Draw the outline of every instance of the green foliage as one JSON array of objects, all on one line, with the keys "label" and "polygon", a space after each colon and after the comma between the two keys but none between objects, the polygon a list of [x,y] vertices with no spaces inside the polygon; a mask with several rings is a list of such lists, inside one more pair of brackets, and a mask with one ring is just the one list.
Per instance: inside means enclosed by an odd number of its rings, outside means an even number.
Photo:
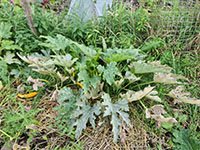
[{"label": "green foliage", "polygon": [[50,36],[41,36],[41,38],[45,38],[46,39],[45,43],[42,43],[39,45],[47,47],[56,52],[58,52],[60,50],[65,50],[68,45],[69,45],[69,41],[63,36],[59,34],[55,37],[57,38],[53,38]]},{"label": "green foliage", "polygon": [[[55,92],[59,95],[57,99],[58,105],[55,109],[58,113],[54,127],[59,129],[59,131],[70,136],[71,139],[80,137],[87,125],[91,125],[94,128],[102,122],[111,124],[114,137],[114,143],[118,141],[121,126],[126,123],[128,128],[130,124],[129,115],[133,108],[141,115],[137,116],[144,121],[144,116],[141,112],[146,112],[146,118],[150,118],[155,121],[157,126],[164,129],[151,129],[161,132],[170,131],[174,128],[173,123],[177,123],[176,118],[181,123],[175,127],[181,128],[187,124],[194,133],[198,128],[199,119],[198,114],[198,107],[191,107],[180,104],[175,105],[170,101],[168,101],[168,96],[174,99],[173,102],[183,102],[191,104],[199,104],[198,100],[193,97],[199,97],[198,90],[198,81],[194,86],[187,85],[187,87],[193,90],[194,96],[188,97],[189,92],[181,92],[176,88],[171,93],[167,93],[177,84],[183,84],[178,80],[187,79],[182,76],[173,74],[173,73],[184,74],[193,79],[198,79],[198,75],[199,61],[197,48],[192,48],[198,40],[198,20],[190,20],[190,16],[198,16],[193,11],[189,12],[184,9],[180,9],[176,3],[175,7],[162,9],[155,5],[158,1],[149,0],[138,9],[131,11],[123,5],[114,5],[112,9],[108,11],[106,15],[97,20],[88,22],[84,24],[77,20],[72,21],[65,18],[65,13],[57,15],[53,10],[41,8],[33,4],[32,7],[34,25],[40,37],[33,36],[27,24],[23,11],[20,7],[5,3],[0,3],[0,80],[2,80],[4,85],[12,75],[22,73],[23,80],[30,75],[41,76],[48,80],[47,92],[56,87],[53,98],[57,98]],[[18,110],[9,111],[6,109],[2,119],[3,131],[15,137],[18,136],[17,132],[22,133],[25,128],[29,123],[36,124],[37,122],[34,118],[38,111],[34,109],[27,111],[24,106],[20,106]],[[196,142],[185,133],[175,133],[174,141],[178,148],[182,148],[192,149]],[[173,113],[175,108],[182,110],[188,115],[183,118]],[[76,144],[70,149],[81,149],[82,145]],[[187,49],[194,49],[195,52],[184,51],[180,54],[180,50]],[[164,28],[170,25],[174,32],[170,32]],[[25,63],[19,62],[18,57],[22,59]],[[14,51],[20,51],[16,56]],[[161,102],[164,105],[154,105]],[[4,102],[0,105],[4,109]],[[176,20],[167,20],[168,17]],[[178,22],[181,20],[186,20],[186,22]],[[154,60],[160,58],[161,62]],[[188,117],[191,122],[186,122]],[[173,85],[162,85],[164,84],[175,84]],[[183,145],[188,142],[187,146]],[[167,111],[163,110],[167,107]],[[33,71],[37,72],[35,75]],[[175,118],[168,116],[175,116]]]},{"label": "green foliage", "polygon": [[21,50],[22,51],[21,47],[17,45],[15,45],[13,41],[7,40],[3,40],[1,41],[0,50],[0,54],[1,54],[3,50]]},{"label": "green foliage", "polygon": [[199,148],[200,143],[199,140],[195,139],[192,135],[190,131],[186,130],[177,131],[177,130],[173,132],[173,136],[174,136],[173,140],[175,144],[174,143],[175,149],[180,150],[200,150],[200,146]]},{"label": "green foliage", "polygon": [[78,74],[78,81],[82,81],[84,90],[86,92],[88,92],[91,87],[96,88],[98,82],[99,83],[100,82],[100,78],[97,76],[90,77],[86,70],[80,70],[80,72]]},{"label": "green foliage", "polygon": [[8,68],[7,64],[4,60],[0,60],[0,79],[7,83],[8,79]]},{"label": "green foliage", "polygon": [[144,58],[145,55],[143,55],[141,54],[139,49],[131,49],[133,48],[125,49],[120,49],[114,48],[116,49],[107,49],[106,52],[103,53],[103,58],[107,63],[114,62],[119,62],[127,60],[136,60]]},{"label": "green foliage", "polygon": [[76,108],[76,102],[78,98],[74,92],[69,88],[64,87],[64,88],[61,89],[58,94],[58,99],[59,107],[58,105],[55,109],[58,111],[58,115],[56,119],[56,125],[61,132],[67,134],[71,137],[73,137],[73,131],[71,125],[73,122],[74,121],[70,121],[71,117],[71,116],[73,112]]},{"label": "green foliage", "polygon": [[97,67],[98,71],[103,74],[103,79],[110,85],[112,85],[115,81],[116,74],[117,75],[121,74],[120,73],[116,65],[118,64],[116,62],[112,62],[108,64],[107,64],[106,68],[100,65]]},{"label": "green foliage", "polygon": [[26,110],[25,106],[23,106],[20,102],[19,106],[19,110],[18,111],[14,110],[5,110],[5,112],[3,116],[3,123],[2,130],[12,137],[14,139],[21,135],[27,127],[30,125],[35,124],[39,123],[38,122],[35,118],[35,117],[40,110],[36,109]]},{"label": "green foliage", "polygon": [[1,22],[0,25],[0,40],[3,39],[7,39],[11,37],[11,31],[12,25],[8,23],[4,22]]},{"label": "green foliage", "polygon": [[149,52],[160,48],[163,48],[165,43],[161,38],[154,38],[154,39],[146,41],[141,47],[140,49],[145,52]]},{"label": "green foliage", "polygon": [[[144,55],[137,49],[128,48],[123,54],[122,50],[117,48],[113,49],[109,49],[102,51],[98,49],[85,46],[58,34],[56,37],[47,36],[48,40],[40,44],[51,49],[54,54],[40,55],[37,54],[30,57],[19,56],[25,61],[36,71],[40,73],[45,73],[47,74],[52,73],[57,76],[60,76],[60,72],[64,72],[62,76],[68,76],[65,81],[65,82],[73,84],[81,84],[80,89],[77,90],[84,93],[79,95],[77,99],[72,102],[76,102],[77,109],[74,110],[75,114],[72,118],[67,117],[66,120],[75,119],[76,134],[76,138],[78,138],[86,127],[88,121],[94,128],[96,119],[100,114],[100,110],[103,110],[104,116],[111,116],[111,123],[113,127],[114,141],[117,142],[121,122],[119,117],[128,124],[128,114],[125,112],[128,111],[128,103],[144,99],[144,98],[152,100],[156,102],[162,102],[161,98],[157,95],[161,94],[156,90],[152,90],[156,87],[151,87],[151,84],[157,85],[161,84],[180,84],[179,79],[185,79],[184,77],[177,75],[171,73],[172,68],[166,65],[162,65],[159,61],[147,62],[144,60]],[[175,118],[170,117],[166,117],[161,114],[146,114],[147,118],[151,118],[158,122],[158,124],[169,123],[171,127],[172,124],[177,122]],[[67,54],[70,58],[68,62],[64,63],[66,58],[62,56]],[[64,47],[54,44],[58,39],[58,43],[63,42]],[[115,103],[116,97],[121,97],[122,100]],[[123,90],[124,86],[128,89],[128,93]],[[141,85],[146,85],[142,91],[140,84]],[[109,95],[102,96],[102,93],[108,93]],[[117,57],[122,53],[122,59]],[[143,104],[144,109],[148,110],[147,107]],[[128,56],[125,52],[129,52],[130,56]],[[70,69],[66,69],[67,63]],[[90,102],[91,98],[95,103]],[[69,76],[76,73],[73,77]],[[67,108],[66,110],[67,114],[69,112]],[[98,88],[100,84],[102,87]],[[140,88],[138,89],[135,85],[136,85]],[[128,79],[131,82],[127,82]],[[192,103],[196,105],[196,102]],[[67,104],[66,107],[70,107]],[[145,80],[148,79],[148,82]],[[59,59],[59,61],[55,59]]]}]

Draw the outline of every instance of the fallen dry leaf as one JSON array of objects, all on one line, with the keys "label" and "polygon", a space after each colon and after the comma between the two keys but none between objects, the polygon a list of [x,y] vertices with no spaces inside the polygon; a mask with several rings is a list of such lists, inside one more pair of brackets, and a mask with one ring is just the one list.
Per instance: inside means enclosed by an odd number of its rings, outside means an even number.
[{"label": "fallen dry leaf", "polygon": [[17,143],[14,143],[12,147],[13,150],[30,150],[30,146],[28,144],[25,146],[18,145]]},{"label": "fallen dry leaf", "polygon": [[136,91],[138,92],[132,91],[128,91],[127,93],[123,94],[121,94],[121,97],[126,99],[130,102],[136,101],[140,100],[145,97],[152,100],[156,101],[161,102],[161,99],[157,96],[158,92],[154,90],[153,91],[154,87],[149,86],[145,88],[143,89],[145,90]]},{"label": "fallen dry leaf", "polygon": [[167,73],[155,73],[154,76],[154,82],[166,84],[182,84],[182,82],[178,82],[178,80],[183,79],[181,80],[186,80],[188,79],[183,76],[170,73],[166,74]]},{"label": "fallen dry leaf", "polygon": [[152,115],[161,115],[166,113],[165,109],[164,111],[164,106],[162,105],[153,105],[155,106],[150,107],[152,108],[146,109],[146,118],[151,118]]},{"label": "fallen dry leaf", "polygon": [[162,115],[167,113],[166,112],[164,109],[164,106],[162,105],[156,105],[152,106],[152,107],[145,110],[146,114],[146,118],[150,118],[156,120],[158,127],[160,127],[161,123],[177,123],[177,120],[176,119],[171,117],[166,117],[166,118]]},{"label": "fallen dry leaf", "polygon": [[161,99],[158,95],[157,97],[158,93],[156,90],[152,90],[150,93],[145,96],[146,98],[154,101],[161,102],[163,101]]},{"label": "fallen dry leaf", "polygon": [[184,103],[193,104],[200,106],[200,99],[190,97],[191,95],[192,94],[188,92],[184,92],[185,88],[183,86],[179,86],[174,89],[170,91],[168,95],[173,98],[174,98],[175,101],[173,102],[177,103],[184,102]]},{"label": "fallen dry leaf", "polygon": [[29,76],[27,80],[29,82],[33,83],[32,88],[33,86],[33,90],[37,91],[38,89],[38,87],[43,87],[44,85],[44,83],[39,80],[41,79],[35,79],[30,76]]}]

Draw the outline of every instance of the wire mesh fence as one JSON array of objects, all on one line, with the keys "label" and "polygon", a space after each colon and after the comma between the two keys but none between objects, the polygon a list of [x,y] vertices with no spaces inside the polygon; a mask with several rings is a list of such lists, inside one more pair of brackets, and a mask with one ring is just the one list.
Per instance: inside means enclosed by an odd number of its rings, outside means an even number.
[{"label": "wire mesh fence", "polygon": [[[125,4],[125,6],[129,8],[133,8],[133,13],[140,7],[147,9],[150,11],[150,20],[151,28],[154,29],[156,35],[170,39],[173,42],[180,42],[185,43],[194,39],[198,42],[200,38],[199,31],[200,33],[200,1],[198,0],[144,0],[113,0],[113,4],[119,3],[121,4]],[[59,11],[69,8],[71,0],[60,0],[62,1],[57,1],[57,6],[58,4]]]},{"label": "wire mesh fence", "polygon": [[199,36],[200,26],[200,7],[199,2],[190,1],[186,2],[180,1],[182,2],[176,3],[178,4],[168,3],[164,3],[166,4],[159,6],[159,4],[156,8],[158,12],[158,15],[154,18],[157,23],[157,26],[154,26],[159,29],[158,32],[163,35],[168,37],[175,41],[183,42],[187,42],[190,38],[194,38],[195,36]]}]

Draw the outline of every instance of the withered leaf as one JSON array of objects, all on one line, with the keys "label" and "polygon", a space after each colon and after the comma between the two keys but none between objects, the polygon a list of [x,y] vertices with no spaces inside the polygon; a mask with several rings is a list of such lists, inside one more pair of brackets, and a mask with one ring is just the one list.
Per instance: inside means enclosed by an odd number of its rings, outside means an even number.
[{"label": "withered leaf", "polygon": [[140,100],[145,97],[152,100],[156,101],[161,102],[161,99],[157,96],[158,92],[154,90],[153,91],[154,87],[149,86],[145,88],[144,89],[144,90],[137,91],[137,92],[129,90],[127,93],[123,94],[121,94],[121,97],[126,99],[130,102],[136,101]]},{"label": "withered leaf", "polygon": [[177,103],[182,102],[190,104],[194,104],[200,106],[200,99],[190,97],[191,95],[192,94],[188,92],[184,92],[185,90],[186,89],[182,86],[179,86],[174,89],[170,91],[168,95],[173,98],[174,98],[176,104]]},{"label": "withered leaf", "polygon": [[29,76],[27,80],[28,82],[33,83],[32,88],[33,86],[33,90],[37,91],[38,89],[38,87],[43,87],[44,85],[44,83],[39,80],[41,79],[35,79],[30,76]]},{"label": "withered leaf", "polygon": [[184,80],[188,80],[183,76],[170,73],[165,74],[167,73],[155,73],[154,76],[154,82],[166,84],[181,84],[182,82],[177,81],[181,79]]},{"label": "withered leaf", "polygon": [[148,108],[145,110],[146,114],[146,118],[150,118],[155,120],[157,123],[158,127],[160,127],[161,123],[177,123],[177,120],[175,118],[169,117],[165,117],[162,115],[166,113],[165,109],[164,111],[164,106],[162,105],[155,105],[150,108]]}]

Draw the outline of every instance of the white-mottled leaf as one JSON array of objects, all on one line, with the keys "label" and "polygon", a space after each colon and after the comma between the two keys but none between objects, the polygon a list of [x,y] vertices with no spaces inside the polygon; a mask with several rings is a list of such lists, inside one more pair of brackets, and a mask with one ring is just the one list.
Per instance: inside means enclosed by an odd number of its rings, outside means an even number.
[{"label": "white-mottled leaf", "polygon": [[67,101],[73,101],[77,98],[76,97],[71,89],[66,87],[63,87],[62,89],[58,91],[58,102],[60,105]]},{"label": "white-mottled leaf", "polygon": [[111,116],[111,122],[113,129],[112,127],[112,131],[114,135],[114,142],[117,142],[119,134],[119,129],[122,123],[121,119],[122,120],[128,124],[129,126],[130,122],[128,113],[126,113],[129,109],[127,100],[124,99],[120,100],[113,104],[109,95],[110,94],[104,93],[104,95],[102,97],[103,101],[102,105],[105,106],[104,117],[109,116]]},{"label": "white-mottled leaf", "polygon": [[77,140],[79,138],[82,132],[86,127],[87,122],[88,122],[93,126],[91,127],[95,128],[95,124],[96,116],[98,116],[100,113],[100,106],[96,104],[97,105],[92,106],[88,105],[83,102],[78,105],[78,109],[75,111],[74,116],[75,118],[76,116],[76,121],[74,125],[75,126],[76,126],[75,136]]}]

